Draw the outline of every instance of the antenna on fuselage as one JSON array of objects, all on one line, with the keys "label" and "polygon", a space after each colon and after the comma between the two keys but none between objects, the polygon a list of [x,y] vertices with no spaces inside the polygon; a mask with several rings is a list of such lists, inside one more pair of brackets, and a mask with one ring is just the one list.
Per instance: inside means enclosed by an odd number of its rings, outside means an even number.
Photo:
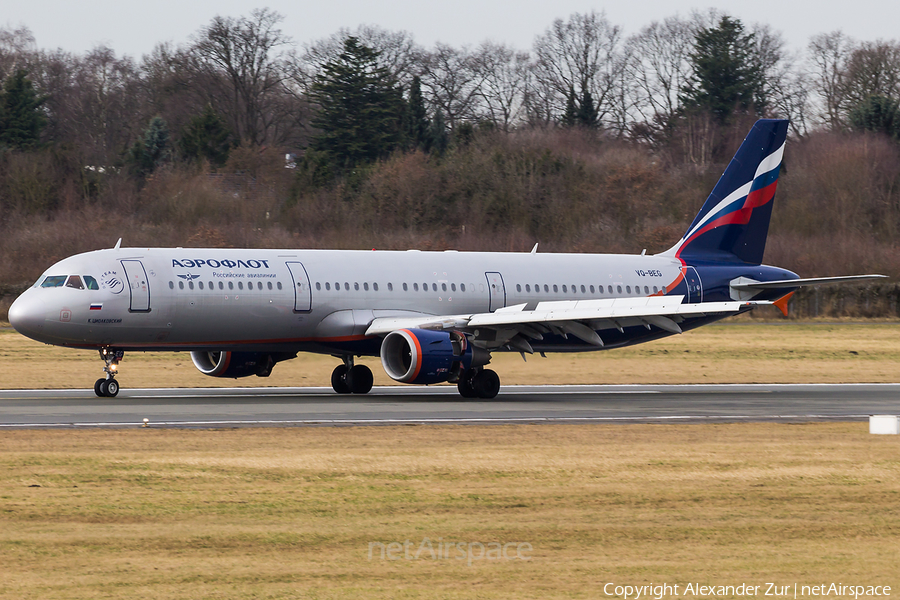
[{"label": "antenna on fuselage", "polygon": [[532,254],[536,254],[538,246],[539,243],[536,243],[532,249],[530,253]]},{"label": "antenna on fuselage", "polygon": [[122,238],[119,238],[113,249],[119,250],[122,242]]}]

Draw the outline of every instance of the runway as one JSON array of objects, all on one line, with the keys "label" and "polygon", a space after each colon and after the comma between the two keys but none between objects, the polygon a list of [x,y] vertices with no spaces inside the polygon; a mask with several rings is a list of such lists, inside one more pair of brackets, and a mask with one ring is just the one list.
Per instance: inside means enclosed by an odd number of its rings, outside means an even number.
[{"label": "runway", "polygon": [[366,396],[337,395],[329,388],[124,389],[117,398],[97,398],[91,390],[22,390],[0,391],[0,430],[32,428],[139,427],[147,418],[149,427],[214,428],[252,426],[331,426],[356,425],[433,424],[708,422],[863,420],[872,414],[900,414],[900,384],[802,385],[507,386],[491,401],[463,400],[453,387],[379,387]]}]

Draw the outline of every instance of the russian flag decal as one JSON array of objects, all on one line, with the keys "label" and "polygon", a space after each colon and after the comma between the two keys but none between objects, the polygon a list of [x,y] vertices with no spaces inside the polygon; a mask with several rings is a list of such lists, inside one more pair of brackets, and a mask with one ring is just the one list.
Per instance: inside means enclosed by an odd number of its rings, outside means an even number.
[{"label": "russian flag decal", "polygon": [[90,310],[101,310],[103,304],[101,303],[92,303],[90,306]]}]

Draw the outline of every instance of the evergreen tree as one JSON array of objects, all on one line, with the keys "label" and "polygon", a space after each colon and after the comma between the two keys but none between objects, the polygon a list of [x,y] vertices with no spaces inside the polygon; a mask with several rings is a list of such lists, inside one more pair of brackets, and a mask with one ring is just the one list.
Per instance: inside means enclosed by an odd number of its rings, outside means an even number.
[{"label": "evergreen tree", "polygon": [[159,116],[155,116],[150,121],[142,139],[138,140],[132,147],[129,158],[133,169],[137,175],[143,177],[149,175],[161,165],[169,161],[172,155],[168,127],[164,119]]},{"label": "evergreen tree", "polygon": [[443,155],[449,146],[450,141],[450,137],[447,131],[443,114],[441,110],[437,109],[432,120],[428,136],[429,141],[428,146],[429,151],[439,156]]},{"label": "evergreen tree", "polygon": [[896,100],[880,95],[873,95],[850,112],[850,121],[854,129],[865,131],[871,131],[883,133],[894,139],[900,139],[900,103]]},{"label": "evergreen tree", "polygon": [[399,86],[388,70],[378,63],[379,53],[361,43],[356,37],[350,36],[344,41],[343,50],[337,58],[325,64],[313,86],[312,98],[319,106],[319,113],[313,120],[313,124],[320,132],[313,140],[312,149],[327,153],[338,167],[348,168],[374,161],[389,154],[403,144],[405,136],[403,125],[405,106]]},{"label": "evergreen tree", "polygon": [[692,66],[692,75],[681,91],[680,101],[686,110],[705,110],[716,116],[721,123],[726,123],[736,109],[744,111],[752,110],[760,116],[766,108],[766,101],[763,72],[755,46],[754,34],[746,34],[740,21],[723,16],[716,27],[701,29],[695,38],[694,47],[690,55]]},{"label": "evergreen tree", "polygon": [[428,136],[430,124],[428,119],[423,96],[421,90],[421,82],[419,76],[415,76],[410,87],[408,102],[408,132],[407,134],[411,147],[423,149],[427,147],[428,143]]},{"label": "evergreen tree", "polygon": [[582,96],[576,115],[576,121],[580,126],[593,129],[599,127],[599,115],[598,110],[593,100],[589,90],[583,89]]},{"label": "evergreen tree", "polygon": [[574,127],[578,122],[578,110],[576,106],[576,101],[574,87],[570,86],[567,96],[566,108],[561,120],[561,124],[565,127]]},{"label": "evergreen tree", "polygon": [[27,76],[26,70],[20,69],[5,81],[0,99],[0,144],[20,149],[31,148],[38,144],[41,132],[46,124],[46,117],[41,111],[41,106],[46,99],[38,96]]},{"label": "evergreen tree", "polygon": [[233,135],[222,118],[208,103],[202,114],[193,118],[185,128],[179,143],[181,154],[185,160],[194,161],[205,158],[214,167],[221,167],[226,163],[233,144]]}]

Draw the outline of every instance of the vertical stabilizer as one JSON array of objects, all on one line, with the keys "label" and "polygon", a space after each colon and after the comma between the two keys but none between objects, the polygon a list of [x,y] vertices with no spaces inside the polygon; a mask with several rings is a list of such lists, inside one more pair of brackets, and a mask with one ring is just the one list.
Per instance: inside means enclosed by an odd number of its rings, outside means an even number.
[{"label": "vertical stabilizer", "polygon": [[788,120],[765,119],[756,122],[688,230],[680,241],[663,255],[673,255],[689,262],[693,259],[721,262],[758,264],[762,261],[776,187],[782,160],[788,125]]}]

